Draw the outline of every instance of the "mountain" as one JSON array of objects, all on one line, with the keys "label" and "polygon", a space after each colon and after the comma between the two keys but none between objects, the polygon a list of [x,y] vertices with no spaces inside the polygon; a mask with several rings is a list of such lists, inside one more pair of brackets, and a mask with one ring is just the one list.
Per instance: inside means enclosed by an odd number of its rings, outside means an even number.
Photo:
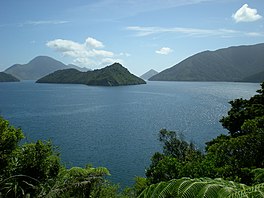
[{"label": "mountain", "polygon": [[194,55],[186,59],[172,67],[163,71],[149,79],[155,81],[246,81],[250,80],[251,82],[256,80],[248,77],[252,76],[257,75],[264,72],[264,43],[260,44],[245,46],[240,46],[232,47],[221,49],[214,51],[205,51]]},{"label": "mountain", "polygon": [[140,76],[140,78],[147,80],[153,76],[157,74],[158,74],[158,72],[152,69]]},{"label": "mountain", "polygon": [[68,69],[56,71],[55,72],[44,77],[38,80],[37,79],[37,83],[59,83],[82,84],[90,85],[105,86],[112,86],[129,85],[146,84],[146,82],[140,78],[132,74],[125,68],[120,64],[119,63],[115,63],[102,69],[95,70],[93,71],[81,72],[75,69]]},{"label": "mountain", "polygon": [[[28,63],[26,64],[16,64],[12,66],[5,70],[5,74],[6,73],[10,74],[21,80],[36,80],[44,76],[57,70],[66,69],[72,67],[73,67],[73,65],[66,65],[59,61],[47,56],[37,56]],[[74,68],[79,68],[75,65]]]},{"label": "mountain", "polygon": [[76,69],[82,72],[92,71],[91,70],[91,69],[84,67],[80,67],[73,64],[68,64],[67,67],[70,68]]},{"label": "mountain", "polygon": [[248,76],[248,77],[243,79],[244,82],[256,82],[254,83],[264,82],[264,71],[250,76]]},{"label": "mountain", "polygon": [[18,82],[19,80],[10,74],[7,74],[3,72],[0,72],[0,82]]}]

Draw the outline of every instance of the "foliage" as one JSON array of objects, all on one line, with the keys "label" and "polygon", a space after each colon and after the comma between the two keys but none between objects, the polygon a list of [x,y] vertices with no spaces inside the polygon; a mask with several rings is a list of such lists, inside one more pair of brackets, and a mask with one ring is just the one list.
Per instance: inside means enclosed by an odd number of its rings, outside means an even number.
[{"label": "foliage", "polygon": [[179,198],[201,198],[205,197],[210,198],[225,198],[230,197],[234,198],[241,197],[264,197],[264,183],[259,184],[254,186],[247,186],[243,184],[237,183],[231,181],[227,181],[220,178],[215,179],[205,178],[197,178],[193,179],[187,178],[177,179],[171,180],[167,182],[161,182],[157,184],[152,184],[142,192],[139,196],[139,198],[151,198],[149,197],[166,198],[172,197]]},{"label": "foliage", "polygon": [[191,176],[196,177],[197,175],[195,170],[199,167],[198,165],[203,158],[202,154],[199,150],[195,148],[194,144],[187,142],[174,131],[167,131],[166,129],[162,129],[159,133],[159,139],[163,144],[163,153],[155,153],[152,158],[150,167],[146,170],[146,175],[150,183],[156,183],[162,181],[166,181],[170,180],[174,178],[180,178],[186,176]]},{"label": "foliage", "polygon": [[241,99],[237,99],[233,101],[230,101],[231,107],[231,108],[228,112],[228,116],[222,118],[220,121],[225,128],[228,129],[230,134],[234,137],[247,134],[247,133],[251,131],[242,130],[242,125],[243,125],[245,121],[255,119],[256,117],[260,117],[264,115],[264,92],[263,94],[264,88],[264,81],[261,85],[261,89],[256,92],[260,93],[252,97],[248,100]]},{"label": "foliage", "polygon": [[6,170],[6,168],[11,160],[13,152],[17,149],[17,146],[20,141],[20,140],[24,138],[24,136],[21,130],[20,129],[16,129],[12,126],[9,125],[8,121],[7,121],[0,117],[0,176],[2,173],[3,175]]},{"label": "foliage", "polygon": [[209,177],[213,178],[220,177],[226,179],[244,183],[250,185],[262,182],[263,176],[260,175],[256,176],[257,172],[252,170],[258,170],[264,168],[264,83],[261,84],[262,89],[257,91],[259,93],[247,100],[242,99],[238,99],[230,102],[231,106],[227,116],[221,119],[223,126],[227,128],[230,133],[227,135],[221,135],[206,143],[205,154],[203,154],[196,149],[194,145],[183,140],[181,136],[175,132],[162,129],[159,133],[159,139],[163,146],[163,153],[156,153],[152,156],[150,167],[147,169],[146,174],[149,184],[153,184],[163,181],[168,181],[172,179],[178,179],[182,177],[198,178],[199,177]]},{"label": "foliage", "polygon": [[9,125],[8,121],[0,118],[0,157],[1,162],[0,177],[0,197],[71,197],[87,197],[91,196],[95,197],[102,196],[109,192],[113,194],[117,193],[117,186],[107,184],[104,178],[105,175],[110,175],[108,170],[102,167],[96,168],[89,166],[85,168],[73,167],[67,170],[60,162],[59,154],[50,141],[44,142],[39,140],[34,143],[27,143],[19,145],[20,140],[24,137],[22,131]]},{"label": "foliage", "polygon": [[95,195],[100,193],[100,189],[99,186],[103,184],[104,180],[102,176],[109,175],[109,171],[105,168],[101,167],[97,168],[94,168],[90,166],[85,167],[87,168],[75,167],[73,167],[69,169],[65,169],[61,171],[56,179],[54,179],[52,183],[47,183],[45,187],[46,188],[43,188],[39,195],[41,197],[73,197],[71,196],[80,197],[89,197],[92,193]]}]

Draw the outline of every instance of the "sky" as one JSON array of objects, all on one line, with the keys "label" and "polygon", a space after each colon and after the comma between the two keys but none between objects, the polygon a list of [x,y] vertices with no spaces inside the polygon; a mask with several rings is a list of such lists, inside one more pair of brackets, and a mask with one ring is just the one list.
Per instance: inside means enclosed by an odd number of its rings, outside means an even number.
[{"label": "sky", "polygon": [[43,1],[37,0],[0,0],[0,72],[15,64],[25,64],[37,56],[42,55],[49,56],[67,64],[72,64],[93,69],[98,69],[116,62],[120,63],[131,72],[139,76],[151,69],[154,69],[159,72],[176,64],[190,56],[206,50],[215,50],[232,46],[257,44],[264,43],[264,0],[143,0],[47,0]]}]

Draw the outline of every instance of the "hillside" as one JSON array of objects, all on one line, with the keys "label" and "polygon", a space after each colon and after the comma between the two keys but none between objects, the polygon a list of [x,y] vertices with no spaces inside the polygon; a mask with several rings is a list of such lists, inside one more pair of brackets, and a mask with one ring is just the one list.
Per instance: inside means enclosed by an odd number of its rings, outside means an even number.
[{"label": "hillside", "polygon": [[75,69],[72,69],[60,70],[46,76],[38,80],[37,79],[37,83],[61,83],[82,84],[90,85],[105,86],[111,86],[130,85],[145,84],[146,82],[140,78],[139,78],[132,74],[125,68],[120,64],[119,63],[115,63],[102,69],[95,70],[93,71],[81,72]]},{"label": "hillside", "polygon": [[242,81],[259,82],[263,81],[263,78],[256,81],[256,79],[249,78],[250,76],[254,78],[254,75],[258,75],[259,73],[264,72],[264,44],[256,44],[258,45],[242,46],[232,47],[221,49],[214,51],[205,51],[194,55],[186,59],[172,67],[163,71],[149,79],[153,81]]},{"label": "hillside", "polygon": [[71,65],[66,65],[59,61],[47,56],[37,56],[28,63],[26,64],[16,64],[12,66],[5,70],[5,74],[6,73],[10,74],[21,80],[36,80],[40,78],[57,70],[66,69],[71,67],[78,68],[77,66]]},{"label": "hillside", "polygon": [[10,74],[7,74],[3,72],[0,72],[0,82],[18,82],[19,80]]},{"label": "hillside", "polygon": [[147,80],[153,76],[159,73],[153,69],[150,70],[139,77],[146,80]]},{"label": "hillside", "polygon": [[258,73],[251,76],[247,76],[249,77],[243,79],[243,81],[248,82],[256,82],[256,83],[260,82],[264,82],[264,71],[259,73]]}]

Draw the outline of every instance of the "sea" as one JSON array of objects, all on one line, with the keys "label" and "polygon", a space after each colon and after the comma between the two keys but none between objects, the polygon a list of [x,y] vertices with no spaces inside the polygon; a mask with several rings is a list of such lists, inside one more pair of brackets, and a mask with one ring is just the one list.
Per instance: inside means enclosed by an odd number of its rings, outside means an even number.
[{"label": "sea", "polygon": [[79,166],[84,167],[88,164],[98,167],[102,166],[108,168],[111,174],[109,180],[123,187],[133,185],[135,176],[143,176],[150,163],[151,157],[154,153],[162,151],[162,146],[158,139],[160,128],[175,131],[182,135],[186,140],[195,144],[199,149],[203,150],[206,142],[216,137],[221,133],[226,134],[227,132],[218,121],[226,115],[230,107],[229,101],[238,98],[247,99],[256,94],[256,90],[260,89],[260,84],[256,83],[221,82],[148,82],[144,85],[110,87],[90,86],[74,84],[38,84],[33,81],[23,81],[11,83],[0,83],[0,116],[9,121],[11,125],[22,129],[27,138],[23,142],[32,142],[38,140],[51,140],[61,154],[62,163],[68,167]]}]

